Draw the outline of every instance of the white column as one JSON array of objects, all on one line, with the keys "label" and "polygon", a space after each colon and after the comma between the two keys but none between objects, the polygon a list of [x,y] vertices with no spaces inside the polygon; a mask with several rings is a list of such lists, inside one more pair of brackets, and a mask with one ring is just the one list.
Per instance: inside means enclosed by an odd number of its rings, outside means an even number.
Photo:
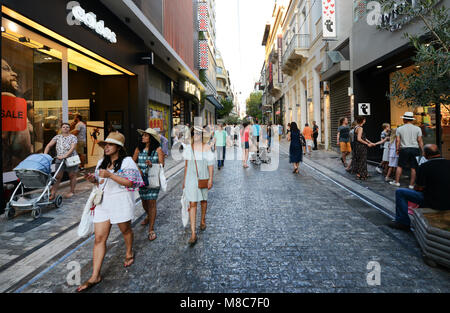
[{"label": "white column", "polygon": [[62,52],[62,84],[62,118],[63,122],[67,123],[69,120],[68,96],[68,62],[67,49],[63,49]]}]

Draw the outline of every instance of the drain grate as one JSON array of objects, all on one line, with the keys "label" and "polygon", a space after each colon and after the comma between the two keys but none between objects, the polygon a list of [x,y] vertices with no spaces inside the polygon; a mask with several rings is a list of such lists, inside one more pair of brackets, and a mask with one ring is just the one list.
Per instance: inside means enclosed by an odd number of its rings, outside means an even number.
[{"label": "drain grate", "polygon": [[41,217],[37,219],[22,225],[14,228],[8,231],[8,232],[19,233],[25,233],[42,225],[54,219],[54,218],[45,217]]}]

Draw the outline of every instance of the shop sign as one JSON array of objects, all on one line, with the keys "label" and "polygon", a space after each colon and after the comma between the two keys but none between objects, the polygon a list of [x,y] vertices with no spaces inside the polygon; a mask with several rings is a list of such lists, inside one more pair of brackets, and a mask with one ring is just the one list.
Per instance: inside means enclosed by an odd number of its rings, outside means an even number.
[{"label": "shop sign", "polygon": [[370,108],[371,104],[369,103],[358,103],[358,110],[359,116],[370,116],[371,114],[371,110]]},{"label": "shop sign", "polygon": [[197,30],[202,31],[208,31],[209,22],[208,21],[208,6],[207,2],[200,2],[198,6],[198,11],[199,29]]},{"label": "shop sign", "polygon": [[199,69],[208,69],[209,65],[209,52],[208,41],[206,40],[199,40]]},{"label": "shop sign", "polygon": [[186,80],[182,81],[181,81],[180,85],[181,91],[190,94],[194,96],[199,100],[201,99],[201,93],[198,87],[194,84]]},{"label": "shop sign", "polygon": [[326,39],[334,39],[337,37],[336,26],[336,13],[335,0],[322,0],[322,14],[323,34],[323,38]]},{"label": "shop sign", "polygon": [[9,131],[14,132],[23,131],[27,129],[27,104],[25,99],[6,95],[2,95],[2,109],[1,113],[2,123],[2,131]]},{"label": "shop sign", "polygon": [[91,29],[111,43],[117,43],[117,38],[115,33],[111,31],[107,26],[106,28],[103,20],[97,20],[97,16],[92,12],[87,13],[80,5],[78,2],[73,1],[68,3],[68,8],[73,6],[70,13],[68,15],[67,20],[70,25],[79,25],[83,24]]},{"label": "shop sign", "polygon": [[283,56],[282,49],[282,44],[283,42],[282,35],[279,35],[277,39],[278,39],[278,77],[278,83],[283,83],[282,62],[282,54]]}]

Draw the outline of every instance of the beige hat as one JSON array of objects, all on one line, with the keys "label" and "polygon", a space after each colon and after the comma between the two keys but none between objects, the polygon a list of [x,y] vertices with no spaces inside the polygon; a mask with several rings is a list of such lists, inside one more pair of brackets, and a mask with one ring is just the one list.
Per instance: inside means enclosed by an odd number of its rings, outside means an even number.
[{"label": "beige hat", "polygon": [[142,134],[146,133],[152,136],[160,143],[161,143],[160,134],[155,129],[149,128],[148,129],[144,131],[145,130],[138,129],[137,131],[140,135],[144,135]]},{"label": "beige hat", "polygon": [[110,143],[118,145],[122,147],[124,147],[125,140],[125,136],[122,134],[118,132],[111,132],[108,136],[106,140],[98,142],[98,145],[104,148],[104,146],[108,143]]}]

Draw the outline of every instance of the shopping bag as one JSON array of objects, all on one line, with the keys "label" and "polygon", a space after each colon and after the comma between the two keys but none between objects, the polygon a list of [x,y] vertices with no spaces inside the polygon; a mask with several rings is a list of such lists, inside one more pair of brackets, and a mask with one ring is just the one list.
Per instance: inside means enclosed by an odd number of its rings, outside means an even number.
[{"label": "shopping bag", "polygon": [[162,165],[160,165],[161,167],[159,175],[160,173],[160,184],[161,190],[165,192],[167,189],[167,181],[165,175],[164,170]]},{"label": "shopping bag", "polygon": [[94,211],[95,207],[94,203],[94,199],[97,193],[98,189],[99,188],[95,186],[88,199],[85,206],[82,214],[80,223],[78,227],[78,236],[81,237],[86,237],[91,235],[94,231],[94,225],[93,221],[94,217]]},{"label": "shopping bag", "polygon": [[186,227],[189,221],[189,213],[188,209],[189,207],[189,203],[186,198],[185,194],[185,190],[183,190],[183,193],[181,199],[181,204],[182,206],[181,211],[181,215],[182,219],[183,227]]}]

